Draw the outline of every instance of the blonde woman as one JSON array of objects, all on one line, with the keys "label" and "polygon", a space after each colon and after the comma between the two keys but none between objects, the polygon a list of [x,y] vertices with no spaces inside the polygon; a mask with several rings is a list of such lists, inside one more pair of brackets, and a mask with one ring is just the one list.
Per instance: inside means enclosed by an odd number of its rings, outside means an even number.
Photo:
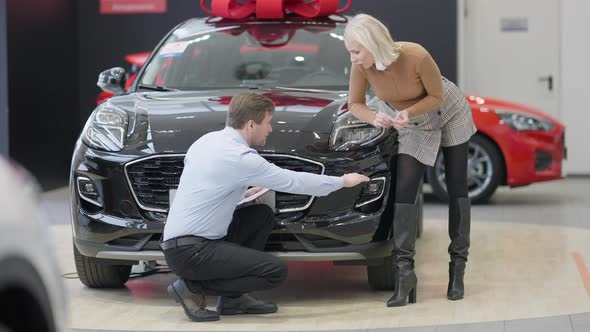
[{"label": "blonde woman", "polygon": [[[447,189],[449,196],[449,220],[448,229],[451,242],[448,250],[450,257],[447,296],[451,301],[464,298],[463,278],[470,244],[470,201],[467,188],[467,173],[468,141],[476,131],[470,108],[462,92],[451,82],[442,77],[437,65],[427,50],[419,44],[408,42],[395,42],[384,24],[370,15],[360,14],[350,20],[344,34],[346,48],[350,54],[352,65],[349,90],[349,109],[355,117],[376,127],[386,128],[393,126],[399,131],[399,147],[397,161],[396,185],[393,210],[393,228],[394,248],[392,254],[394,265],[394,293],[387,303],[389,307],[406,305],[408,298],[410,303],[416,303],[417,280],[414,269],[416,222],[416,198],[426,166],[433,166],[440,147],[444,156]],[[397,111],[395,118],[383,113],[376,114],[367,107],[365,97],[369,85],[375,94]]]}]

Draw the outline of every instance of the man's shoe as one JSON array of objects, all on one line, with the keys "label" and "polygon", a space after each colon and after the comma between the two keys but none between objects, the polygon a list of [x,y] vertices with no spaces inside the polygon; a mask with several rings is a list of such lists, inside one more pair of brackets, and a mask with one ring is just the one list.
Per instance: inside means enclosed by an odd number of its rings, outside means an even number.
[{"label": "man's shoe", "polygon": [[245,294],[235,298],[224,296],[219,297],[217,308],[217,312],[221,315],[251,314],[267,314],[276,312],[279,308],[276,304],[269,302],[265,302],[261,300],[257,299],[249,295]]},{"label": "man's shoe", "polygon": [[170,296],[171,296],[175,299],[177,303],[180,303],[184,310],[186,315],[193,321],[197,322],[216,321],[220,319],[219,315],[215,311],[207,310],[206,307],[206,297],[202,294],[194,293],[190,291],[185,283],[182,279],[179,279],[172,284],[168,286],[167,290]]}]

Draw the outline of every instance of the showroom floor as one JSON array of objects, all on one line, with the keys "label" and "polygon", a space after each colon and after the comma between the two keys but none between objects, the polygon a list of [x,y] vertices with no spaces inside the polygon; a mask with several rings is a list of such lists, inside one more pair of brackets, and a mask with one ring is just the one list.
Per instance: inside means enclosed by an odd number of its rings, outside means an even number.
[{"label": "showroom floor", "polygon": [[[367,285],[365,266],[335,266],[329,263],[291,263],[289,280],[278,289],[257,294],[265,299],[275,301],[280,308],[277,314],[222,317],[221,321],[210,323],[194,323],[188,320],[181,308],[165,293],[166,286],[176,278],[172,273],[162,273],[131,279],[122,290],[95,290],[86,288],[75,278],[67,200],[65,188],[44,193],[45,207],[50,218],[69,300],[69,327],[74,331],[305,331],[332,330],[361,331],[373,330],[392,331],[590,331],[590,178],[576,177],[561,181],[545,183],[515,189],[501,188],[489,205],[472,207],[472,246],[466,281],[466,298],[462,301],[450,302],[445,297],[447,278],[447,256],[446,207],[426,197],[424,234],[417,244],[418,303],[404,307],[388,309],[385,304],[391,293],[371,291]],[[214,306],[215,298],[209,298],[209,304]]]}]

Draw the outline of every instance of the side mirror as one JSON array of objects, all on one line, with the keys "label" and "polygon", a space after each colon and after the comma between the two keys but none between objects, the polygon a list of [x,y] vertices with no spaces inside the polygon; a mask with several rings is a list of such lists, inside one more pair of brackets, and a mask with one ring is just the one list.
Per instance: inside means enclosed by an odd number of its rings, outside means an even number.
[{"label": "side mirror", "polygon": [[125,90],[124,86],[126,78],[124,69],[120,67],[115,67],[104,71],[100,73],[98,78],[97,85],[99,87],[104,91],[113,93],[116,95],[124,94]]}]

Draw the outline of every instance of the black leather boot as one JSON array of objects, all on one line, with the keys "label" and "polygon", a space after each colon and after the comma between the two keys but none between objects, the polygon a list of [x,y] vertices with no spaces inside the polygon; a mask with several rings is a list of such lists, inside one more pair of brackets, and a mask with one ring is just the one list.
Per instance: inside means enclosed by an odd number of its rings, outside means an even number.
[{"label": "black leather boot", "polygon": [[471,203],[469,198],[457,198],[449,200],[449,216],[448,231],[451,242],[448,249],[450,257],[449,270],[449,281],[447,293],[448,300],[459,300],[464,298],[464,274],[468,257],[468,253],[470,245],[470,219]]},{"label": "black leather boot", "polygon": [[414,265],[415,245],[417,224],[416,211],[416,204],[409,204],[395,203],[394,208],[393,230],[394,248],[392,255],[394,267],[394,280],[395,288],[393,296],[387,302],[387,307],[406,306],[408,297],[410,303],[415,303],[417,294],[417,278],[414,271]]},{"label": "black leather boot", "polygon": [[173,297],[175,301],[181,304],[187,316],[193,321],[199,322],[212,321],[216,321],[220,319],[218,313],[206,309],[206,300],[205,295],[191,292],[185,283],[182,279],[178,279],[173,284],[169,285],[167,290],[169,295]]},{"label": "black leather boot", "polygon": [[464,283],[463,278],[466,264],[463,262],[458,264],[452,261],[449,264],[449,282],[447,292],[447,298],[450,300],[459,300],[464,298]]}]

